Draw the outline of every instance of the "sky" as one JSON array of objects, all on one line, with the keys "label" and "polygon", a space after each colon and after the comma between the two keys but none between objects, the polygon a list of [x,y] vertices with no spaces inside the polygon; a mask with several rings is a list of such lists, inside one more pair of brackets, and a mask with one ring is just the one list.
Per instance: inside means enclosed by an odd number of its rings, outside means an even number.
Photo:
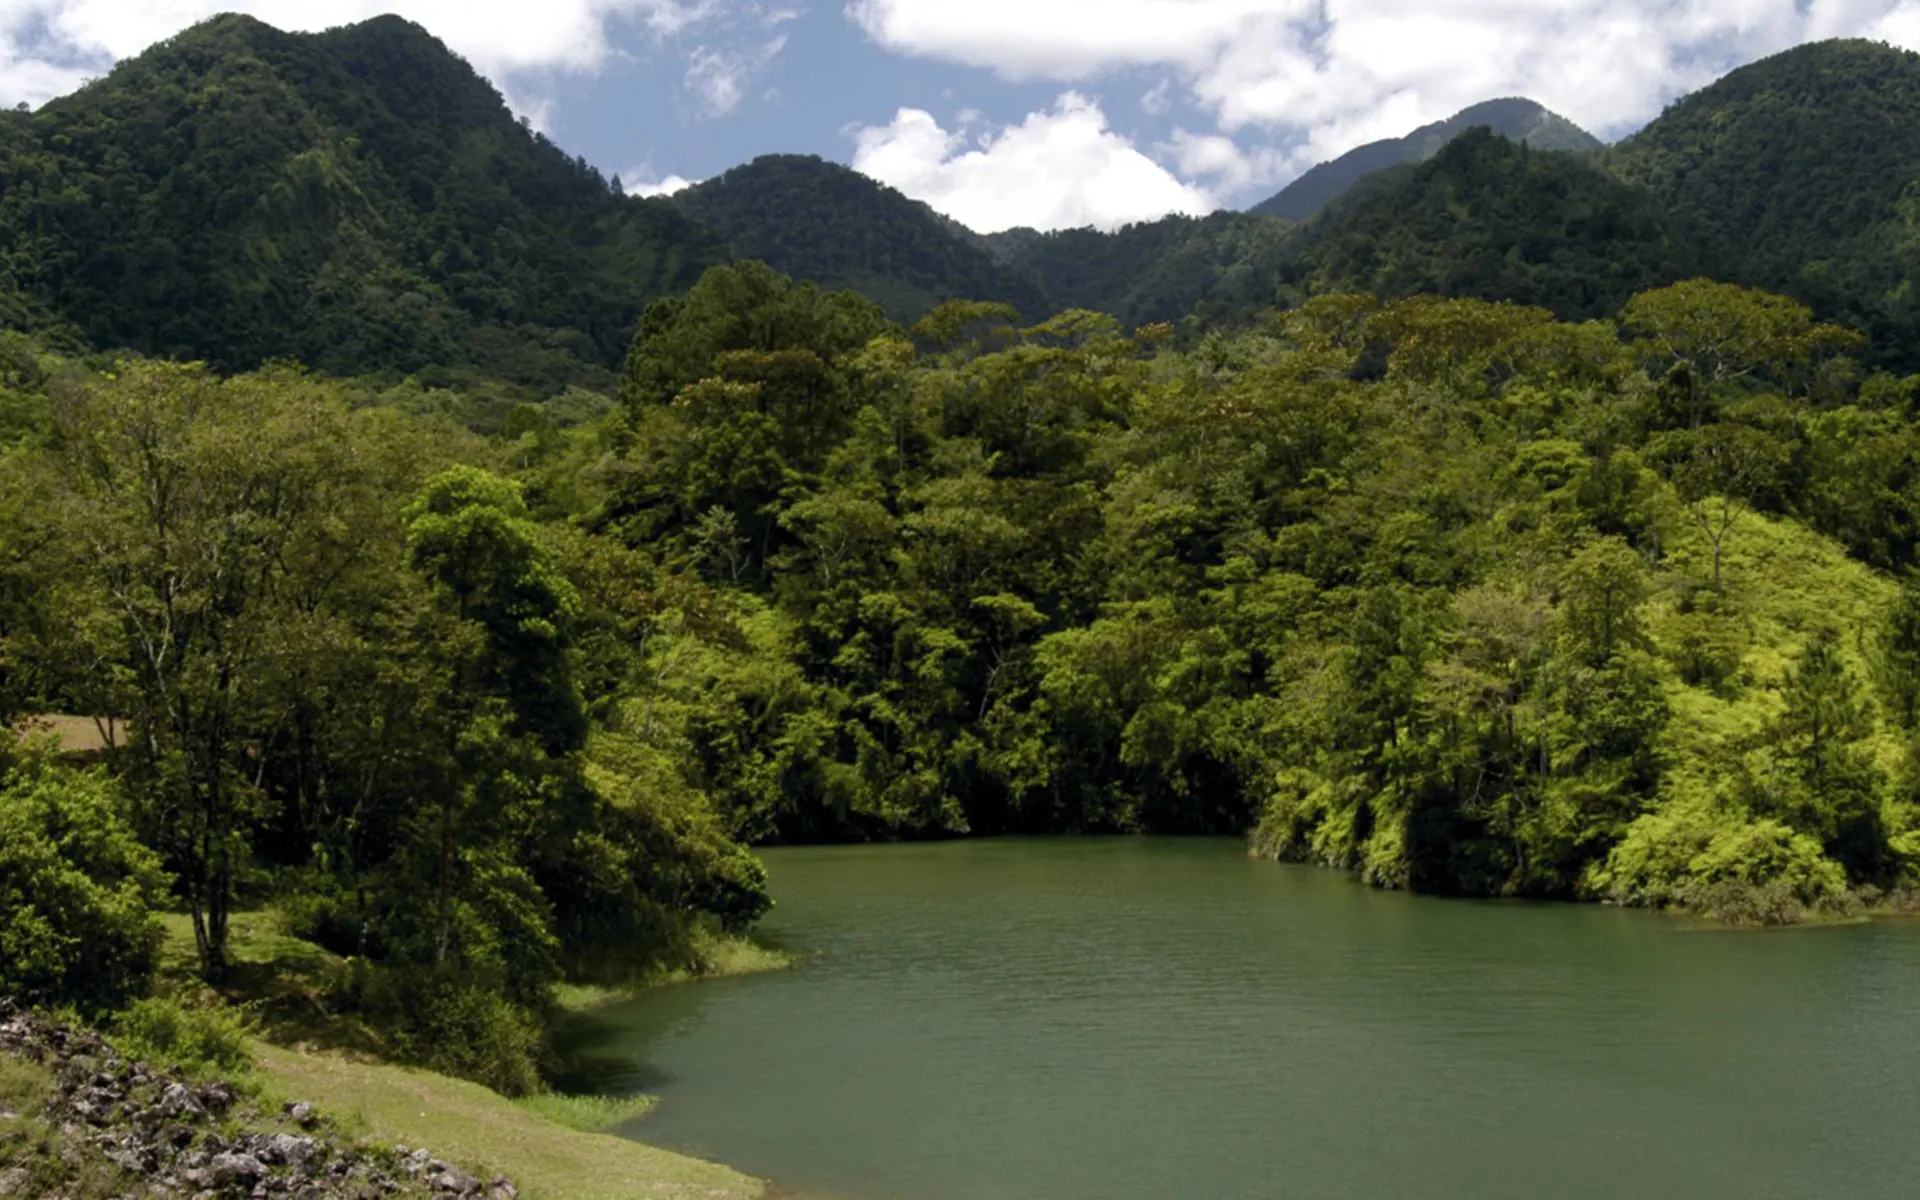
[{"label": "sky", "polygon": [[849,164],[977,229],[1115,227],[1168,214],[1245,207],[1273,193],[1307,167],[1374,139],[1397,136],[1487,98],[1527,95],[1611,141],[1641,126],[1671,101],[1746,62],[1809,40],[1857,35],[1920,50],[1920,0],[538,0],[0,0],[0,104],[37,106],[107,72],[113,63],[220,11],[244,11],[284,29],[318,30],[392,11],[422,24],[489,77],[513,108],[558,143],[643,193],[670,191],[766,153],[808,153]]}]

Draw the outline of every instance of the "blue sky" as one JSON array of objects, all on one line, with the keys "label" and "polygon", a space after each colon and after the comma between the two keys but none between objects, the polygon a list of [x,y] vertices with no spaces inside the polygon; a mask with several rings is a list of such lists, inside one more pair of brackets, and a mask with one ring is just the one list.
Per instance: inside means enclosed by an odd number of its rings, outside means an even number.
[{"label": "blue sky", "polygon": [[320,29],[392,11],[420,22],[469,59],[556,142],[643,190],[708,177],[765,152],[811,153],[848,163],[984,231],[1014,225],[1111,227],[1172,212],[1243,206],[1263,198],[1313,163],[1500,95],[1530,95],[1606,138],[1632,131],[1672,99],[1751,59],[1815,38],[1860,35],[1920,48],[1920,0],[538,0],[0,0],[0,102],[38,104],[207,15],[236,8],[288,29]]}]

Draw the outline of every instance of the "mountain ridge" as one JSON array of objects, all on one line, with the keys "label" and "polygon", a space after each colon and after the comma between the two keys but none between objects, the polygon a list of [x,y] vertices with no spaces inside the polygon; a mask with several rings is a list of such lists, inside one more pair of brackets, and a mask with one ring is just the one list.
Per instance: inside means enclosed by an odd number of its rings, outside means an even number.
[{"label": "mountain ridge", "polygon": [[1313,166],[1274,196],[1250,207],[1250,211],[1297,221],[1311,218],[1368,174],[1406,163],[1426,160],[1468,129],[1484,125],[1513,140],[1523,141],[1537,149],[1578,151],[1597,150],[1603,145],[1597,137],[1534,101],[1519,97],[1504,97],[1477,103],[1443,120],[1422,126],[1403,136],[1365,144],[1331,160]]},{"label": "mountain ridge", "polygon": [[227,14],[199,24],[8,127],[0,148],[0,270],[26,293],[70,318],[96,344],[209,361],[231,370],[290,355],[339,374],[465,364],[551,390],[571,379],[606,378],[647,300],[685,288],[722,255],[716,240],[669,205],[623,197],[598,173],[515,120],[495,89],[422,27],[390,16],[314,34],[288,34],[249,17]]}]

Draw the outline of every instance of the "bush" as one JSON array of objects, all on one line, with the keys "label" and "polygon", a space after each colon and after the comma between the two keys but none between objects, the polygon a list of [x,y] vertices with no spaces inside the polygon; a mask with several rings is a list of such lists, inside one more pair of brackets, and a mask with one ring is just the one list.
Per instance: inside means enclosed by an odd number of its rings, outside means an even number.
[{"label": "bush", "polygon": [[1645,815],[1630,826],[1625,838],[1589,876],[1588,889],[1619,903],[1655,907],[1679,907],[1736,923],[1783,924],[1802,920],[1810,911],[1835,909],[1847,903],[1847,878],[1841,865],[1824,856],[1820,842],[1773,819],[1752,819],[1737,810],[1688,805]]},{"label": "bush", "polygon": [[156,965],[162,932],[150,909],[165,885],[158,858],[135,839],[118,790],[103,773],[63,767],[42,751],[31,750],[0,787],[0,992],[18,993],[94,1015],[120,1007],[146,987]]},{"label": "bush", "polygon": [[235,1016],[227,1010],[187,1008],[171,998],[149,998],[138,1001],[113,1021],[114,1040],[127,1055],[162,1066],[197,1073],[228,1075],[245,1070],[251,1063],[246,1031]]},{"label": "bush", "polygon": [[387,969],[376,972],[366,987],[366,1006],[391,1033],[394,1056],[401,1061],[474,1081],[510,1096],[529,1095],[541,1088],[538,1062],[545,1046],[542,1028],[534,1014],[512,1003],[497,989],[446,968]]}]

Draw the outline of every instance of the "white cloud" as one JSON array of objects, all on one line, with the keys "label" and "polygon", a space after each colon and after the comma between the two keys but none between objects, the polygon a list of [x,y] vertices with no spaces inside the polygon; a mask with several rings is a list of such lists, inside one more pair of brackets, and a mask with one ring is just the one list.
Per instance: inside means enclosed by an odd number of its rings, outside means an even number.
[{"label": "white cloud", "polygon": [[1219,134],[1198,134],[1176,128],[1169,141],[1156,148],[1163,158],[1172,158],[1182,176],[1211,179],[1210,190],[1216,193],[1237,194],[1252,188],[1269,186],[1298,172],[1299,167],[1292,156],[1271,148],[1245,149],[1230,138]]},{"label": "white cloud", "polygon": [[745,48],[717,48],[704,45],[696,47],[688,57],[684,84],[698,99],[707,116],[724,116],[736,110],[745,97],[747,86],[768,67],[784,48],[787,38],[783,33],[757,46]]},{"label": "white cloud", "polygon": [[875,42],[894,51],[992,69],[1011,78],[1082,82],[1119,69],[1151,67],[1173,72],[1227,134],[1254,127],[1268,132],[1300,166],[1446,116],[1472,103],[1503,95],[1528,95],[1604,135],[1626,132],[1658,113],[1663,103],[1750,59],[1817,37],[1872,36],[1920,49],[1920,0],[1106,0],[1093,13],[1082,0],[850,0],[844,10]]},{"label": "white cloud", "polygon": [[976,149],[967,149],[967,134],[942,128],[930,113],[902,107],[890,124],[857,129],[853,166],[983,233],[1024,225],[1046,230],[1092,225],[1106,230],[1176,212],[1202,214],[1219,206],[1209,192],[1180,180],[1109,127],[1098,103],[1070,91],[1049,111],[1030,114],[1022,123],[979,135]]},{"label": "white cloud", "polygon": [[615,24],[637,24],[656,39],[672,38],[717,22],[738,21],[777,25],[800,13],[794,6],[773,7],[751,0],[542,0],[536,5],[520,0],[0,0],[0,104],[39,103],[73,89],[85,76],[102,74],[117,60],[139,52],[201,20],[221,12],[242,12],[287,30],[316,31],[392,12],[420,23],[499,84],[520,71],[594,71],[618,53],[611,36]]},{"label": "white cloud", "polygon": [[694,186],[702,181],[688,179],[676,174],[669,175],[663,179],[650,180],[651,171],[649,167],[643,166],[621,173],[619,177],[623,191],[629,195],[644,197],[667,197]]}]

